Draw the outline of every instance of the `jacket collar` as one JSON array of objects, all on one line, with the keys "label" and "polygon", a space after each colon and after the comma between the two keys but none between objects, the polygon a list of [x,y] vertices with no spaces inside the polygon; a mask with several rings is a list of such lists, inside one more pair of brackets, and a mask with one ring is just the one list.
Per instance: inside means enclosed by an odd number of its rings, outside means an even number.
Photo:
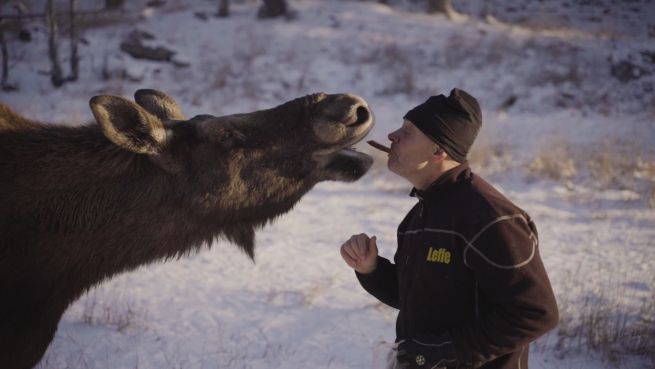
[{"label": "jacket collar", "polygon": [[415,197],[421,201],[433,199],[448,192],[458,184],[469,181],[472,175],[468,162],[467,160],[459,165],[445,172],[440,176],[425,190],[421,190],[413,188],[409,195]]}]

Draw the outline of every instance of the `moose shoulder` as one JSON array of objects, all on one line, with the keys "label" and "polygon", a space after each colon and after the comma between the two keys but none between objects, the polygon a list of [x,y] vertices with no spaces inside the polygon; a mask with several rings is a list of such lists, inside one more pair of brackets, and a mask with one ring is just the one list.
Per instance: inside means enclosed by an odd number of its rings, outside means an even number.
[{"label": "moose shoulder", "polygon": [[172,97],[154,90],[138,90],[134,102],[120,97],[98,96],[91,99],[90,105],[97,124],[75,127],[41,124],[22,117],[0,104],[0,302],[0,368],[29,369],[40,360],[53,337],[62,314],[85,290],[113,275],[156,260],[176,257],[196,250],[218,237],[226,237],[254,258],[254,230],[293,208],[297,201],[317,183],[326,180],[353,181],[365,174],[373,160],[369,157],[350,148],[369,132],[373,124],[372,115],[364,99],[348,94],[315,94],[293,100],[272,109],[220,117],[201,115],[186,119]]}]

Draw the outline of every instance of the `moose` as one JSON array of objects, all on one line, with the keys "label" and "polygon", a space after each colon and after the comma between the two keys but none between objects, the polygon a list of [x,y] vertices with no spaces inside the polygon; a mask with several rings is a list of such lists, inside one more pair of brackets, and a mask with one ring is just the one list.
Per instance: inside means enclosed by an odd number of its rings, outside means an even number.
[{"label": "moose", "polygon": [[292,100],[271,109],[225,116],[198,115],[190,119],[184,117],[178,104],[167,94],[154,90],[136,90],[134,101],[121,97],[104,95],[91,98],[90,107],[96,123],[78,126],[46,124],[26,119],[0,103],[0,367],[10,369],[29,369],[39,362],[53,338],[62,315],[68,306],[93,286],[117,274],[157,260],[177,258],[211,245],[216,238],[228,239],[254,260],[254,231],[287,212],[316,184],[322,181],[355,181],[366,173],[374,159],[351,146],[363,139],[373,127],[373,116],[365,100],[350,94],[312,94]]}]

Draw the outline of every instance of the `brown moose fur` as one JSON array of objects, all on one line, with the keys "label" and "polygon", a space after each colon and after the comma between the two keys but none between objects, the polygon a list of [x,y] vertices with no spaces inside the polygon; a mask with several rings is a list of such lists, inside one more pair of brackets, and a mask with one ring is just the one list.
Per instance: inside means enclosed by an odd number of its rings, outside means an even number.
[{"label": "brown moose fur", "polygon": [[209,245],[217,237],[226,237],[253,258],[255,229],[287,211],[318,182],[325,180],[355,181],[369,169],[372,158],[346,148],[365,137],[372,125],[372,118],[364,101],[356,96],[315,94],[296,99],[272,109],[222,117],[203,115],[185,120],[173,98],[154,90],[138,90],[135,96],[136,103],[119,97],[101,96],[91,99],[91,108],[98,124],[73,127],[31,122],[0,104],[0,368],[27,369],[37,364],[53,337],[62,313],[85,291],[111,276],[157,260],[175,258]]}]

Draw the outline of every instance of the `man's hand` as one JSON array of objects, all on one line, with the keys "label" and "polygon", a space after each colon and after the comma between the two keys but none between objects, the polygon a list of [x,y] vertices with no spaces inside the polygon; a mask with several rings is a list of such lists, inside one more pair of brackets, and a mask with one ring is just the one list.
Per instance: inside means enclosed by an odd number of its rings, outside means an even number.
[{"label": "man's hand", "polygon": [[366,274],[370,273],[376,269],[377,265],[378,248],[376,242],[376,235],[369,239],[368,235],[362,233],[358,235],[354,235],[341,246],[341,256],[348,265],[360,274]]},{"label": "man's hand", "polygon": [[397,354],[397,358],[400,368],[405,369],[438,369],[457,366],[457,361],[456,356],[452,342],[446,335],[438,337],[428,336],[408,339],[399,342]]}]

